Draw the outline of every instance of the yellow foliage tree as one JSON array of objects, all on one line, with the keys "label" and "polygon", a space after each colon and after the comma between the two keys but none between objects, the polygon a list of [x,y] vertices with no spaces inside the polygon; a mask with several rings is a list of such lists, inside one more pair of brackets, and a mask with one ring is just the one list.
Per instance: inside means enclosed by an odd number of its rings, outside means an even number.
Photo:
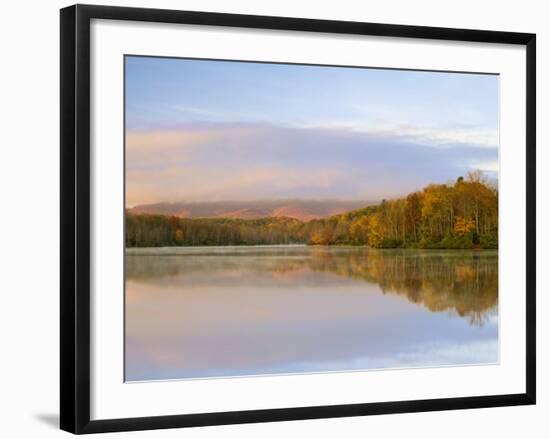
[{"label": "yellow foliage tree", "polygon": [[351,237],[354,241],[363,243],[367,242],[369,225],[369,216],[362,216],[353,222],[350,227],[350,233]]},{"label": "yellow foliage tree", "polygon": [[383,231],[382,223],[379,214],[374,214],[369,218],[368,237],[368,246],[375,248],[380,248],[382,245],[384,236]]},{"label": "yellow foliage tree", "polygon": [[462,237],[472,230],[475,229],[475,224],[474,220],[469,220],[459,216],[456,220],[454,228],[454,233],[457,235]]}]

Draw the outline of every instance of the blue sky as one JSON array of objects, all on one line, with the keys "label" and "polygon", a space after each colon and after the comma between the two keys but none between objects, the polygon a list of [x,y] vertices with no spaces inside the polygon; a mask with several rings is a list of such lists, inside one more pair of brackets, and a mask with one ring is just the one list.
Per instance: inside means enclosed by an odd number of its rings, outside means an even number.
[{"label": "blue sky", "polygon": [[142,57],[126,57],[126,115],[127,201],[129,205],[161,201],[189,201],[291,198],[335,198],[376,200],[404,194],[431,182],[446,182],[475,169],[482,170],[495,179],[498,167],[498,76],[489,75],[235,62]]}]

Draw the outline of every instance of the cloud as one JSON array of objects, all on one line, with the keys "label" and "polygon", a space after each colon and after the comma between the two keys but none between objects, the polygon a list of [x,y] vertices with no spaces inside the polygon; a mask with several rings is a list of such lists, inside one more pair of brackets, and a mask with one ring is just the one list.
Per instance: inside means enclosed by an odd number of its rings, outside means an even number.
[{"label": "cloud", "polygon": [[239,168],[229,172],[227,168],[218,164],[207,167],[183,167],[178,169],[168,168],[160,170],[140,171],[128,171],[127,176],[127,197],[128,205],[166,201],[198,201],[207,200],[211,201],[290,198],[295,198],[297,187],[303,195],[309,193],[308,198],[317,198],[323,189],[330,189],[346,178],[343,170],[324,168],[311,170],[304,174],[304,169],[262,165],[252,168]]},{"label": "cloud", "polygon": [[263,119],[259,113],[252,113],[240,111],[236,112],[235,109],[228,110],[212,109],[182,105],[177,104],[168,106],[170,109],[187,117],[192,120],[216,122],[225,122],[237,120],[257,121]]},{"label": "cloud", "polygon": [[431,146],[440,147],[446,147],[458,145],[485,148],[498,148],[498,131],[489,129],[467,128],[437,129],[433,128],[409,126],[405,125],[382,131],[374,132],[375,135],[386,136],[393,136],[419,143]]},{"label": "cloud", "polygon": [[499,163],[496,159],[491,161],[477,162],[470,163],[472,164],[470,165],[472,169],[476,169],[486,173],[490,173],[494,174],[499,172]]},{"label": "cloud", "polygon": [[362,131],[346,127],[318,128],[302,128],[256,123],[203,123],[185,124],[171,129],[128,132],[126,138],[127,205],[165,201],[244,200],[294,198],[333,198],[375,200],[404,194],[431,182],[445,182],[476,168],[493,172],[498,169],[498,148],[489,147],[490,136],[463,128],[449,131],[437,131],[411,127]]},{"label": "cloud", "polygon": [[[407,124],[378,124],[374,126],[360,122],[341,122],[331,128],[335,130],[347,130],[364,135],[375,137],[401,139],[402,141],[416,143],[428,146],[438,147],[468,146],[478,148],[490,148],[497,149],[499,142],[498,130],[471,126],[447,128],[438,128],[434,127],[418,126]],[[324,127],[317,125],[310,125],[303,128],[310,128],[321,129]],[[325,128],[331,125],[325,124]]]}]

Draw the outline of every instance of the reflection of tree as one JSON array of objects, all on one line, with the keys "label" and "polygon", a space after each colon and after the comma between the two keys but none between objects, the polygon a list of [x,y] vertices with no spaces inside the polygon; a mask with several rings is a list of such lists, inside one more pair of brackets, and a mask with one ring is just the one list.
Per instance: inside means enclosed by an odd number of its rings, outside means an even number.
[{"label": "reflection of tree", "polygon": [[498,294],[498,258],[496,253],[482,254],[473,251],[469,252],[389,251],[366,250],[347,254],[318,253],[311,261],[312,270],[328,271],[378,284],[383,292],[406,296],[411,302],[421,304],[433,312],[453,311],[462,317],[467,317],[471,324],[481,325],[489,312],[497,304]]},{"label": "reflection of tree", "polygon": [[434,312],[455,312],[473,325],[481,325],[498,302],[498,252],[486,251],[380,250],[361,248],[304,247],[291,249],[279,248],[246,253],[236,252],[213,253],[199,256],[184,255],[174,256],[150,255],[146,256],[131,256],[126,259],[126,274],[128,279],[137,279],[148,282],[160,282],[162,278],[194,274],[203,273],[207,282],[211,273],[270,273],[274,283],[284,278],[299,282],[301,278],[316,272],[334,273],[340,276],[364,281],[378,285],[384,294],[397,294]]}]

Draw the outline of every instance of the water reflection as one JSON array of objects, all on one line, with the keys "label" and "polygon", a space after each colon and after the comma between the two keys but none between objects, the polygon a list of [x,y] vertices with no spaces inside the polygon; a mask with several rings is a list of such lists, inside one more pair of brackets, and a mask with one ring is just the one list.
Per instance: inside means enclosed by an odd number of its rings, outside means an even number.
[{"label": "water reflection", "polygon": [[371,250],[362,248],[327,247],[236,247],[232,248],[188,248],[136,249],[128,252],[126,262],[126,374],[127,380],[137,380],[301,372],[496,362],[498,333],[497,299],[498,283],[498,254],[494,251]]}]

